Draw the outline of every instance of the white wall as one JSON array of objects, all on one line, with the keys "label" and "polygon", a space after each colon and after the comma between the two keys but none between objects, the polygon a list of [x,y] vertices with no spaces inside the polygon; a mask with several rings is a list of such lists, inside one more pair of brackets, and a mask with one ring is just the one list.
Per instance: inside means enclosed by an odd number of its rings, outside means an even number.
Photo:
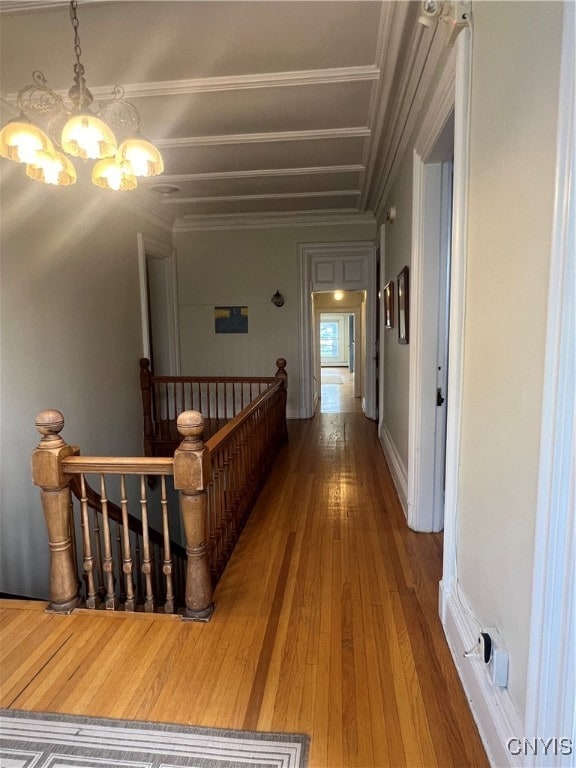
[{"label": "white wall", "polygon": [[548,2],[475,3],[472,72],[468,246],[461,467],[459,489],[458,569],[461,587],[481,624],[499,628],[510,653],[510,692],[520,714],[524,712],[530,613],[544,356],[546,301],[550,255],[562,8],[560,3]]},{"label": "white wall", "polygon": [[409,380],[409,346],[398,343],[398,300],[397,277],[402,268],[411,264],[412,230],[412,146],[410,146],[401,164],[397,178],[391,190],[386,209],[393,205],[396,209],[396,217],[393,223],[385,224],[385,236],[384,261],[381,273],[381,286],[386,285],[390,280],[394,280],[394,328],[381,330],[381,341],[382,359],[381,374],[384,386],[384,396],[382,422],[406,470],[408,463],[408,402]]},{"label": "white wall", "polygon": [[[297,260],[299,243],[375,239],[376,226],[363,225],[241,230],[196,231],[175,233],[175,243],[178,253],[179,306],[182,375],[274,375],[276,358],[286,357],[289,380],[287,412],[290,417],[299,414],[299,305]],[[248,334],[214,334],[214,306],[248,306]],[[285,306],[276,308],[270,301],[277,288],[285,298]]]},{"label": "white wall", "polygon": [[21,168],[2,159],[1,258],[0,442],[1,450],[0,513],[1,540],[0,591],[40,597],[47,597],[48,547],[38,489],[31,485],[30,454],[40,439],[33,423],[38,412],[49,407],[59,409],[65,416],[64,438],[87,454],[142,454],[142,433],[138,359],[142,353],[142,342],[136,231],[140,231],[169,244],[172,236],[118,205],[118,198],[83,181],[70,188],[47,187],[26,179]]},{"label": "white wall", "polygon": [[[509,693],[521,718],[525,705],[544,356],[544,341],[554,185],[554,169],[562,8],[557,2],[478,2],[473,4],[473,52],[472,71],[469,203],[462,430],[458,499],[457,561],[460,591],[481,626],[498,628],[510,655]],[[384,393],[383,423],[404,463],[408,453],[408,348],[397,344],[397,329],[384,331],[383,356]],[[408,147],[385,207],[397,206],[395,223],[385,225],[385,266],[380,285],[395,277],[404,264],[410,264],[412,200],[412,143]]]}]

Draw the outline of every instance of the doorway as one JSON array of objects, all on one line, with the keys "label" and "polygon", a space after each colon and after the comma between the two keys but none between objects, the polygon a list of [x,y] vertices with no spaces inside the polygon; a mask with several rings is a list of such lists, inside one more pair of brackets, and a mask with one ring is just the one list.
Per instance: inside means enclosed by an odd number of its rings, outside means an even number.
[{"label": "doorway", "polygon": [[414,154],[413,251],[412,269],[413,297],[412,315],[417,343],[411,344],[410,363],[408,473],[407,516],[409,527],[419,531],[441,531],[444,526],[444,514],[448,393],[448,368],[451,242],[452,238],[452,202],[454,139],[454,117],[452,113],[426,155]]},{"label": "doorway", "polygon": [[[362,241],[341,243],[312,243],[299,245],[299,263],[300,311],[301,322],[300,331],[300,418],[312,418],[321,396],[320,315],[322,311],[346,311],[354,316],[354,347],[353,356],[354,378],[354,396],[360,398],[361,409],[367,417],[377,419],[375,390],[376,386],[375,355],[376,331],[375,325],[376,309],[375,255],[376,247],[373,242]],[[335,292],[342,292],[350,301],[354,297],[354,303],[345,306],[333,298]],[[327,305],[327,296],[332,298]]]},{"label": "doorway", "polygon": [[338,299],[334,298],[334,293],[315,293],[313,297],[315,310],[314,335],[315,333],[316,367],[315,375],[319,383],[319,393],[320,413],[345,413],[362,411],[362,394],[364,375],[365,339],[362,320],[365,303],[365,291],[337,291]]}]

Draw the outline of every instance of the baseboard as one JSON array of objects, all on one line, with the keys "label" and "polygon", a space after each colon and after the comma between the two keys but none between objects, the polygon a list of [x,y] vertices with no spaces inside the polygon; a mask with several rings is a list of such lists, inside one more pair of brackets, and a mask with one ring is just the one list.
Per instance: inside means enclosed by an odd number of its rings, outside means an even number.
[{"label": "baseboard", "polygon": [[382,424],[379,433],[379,437],[393,480],[399,499],[405,515],[407,515],[408,506],[407,501],[407,470],[403,463],[395,444],[385,424]]},{"label": "baseboard", "polygon": [[[524,726],[507,689],[499,688],[493,684],[488,667],[479,658],[465,658],[463,654],[473,646],[478,633],[478,628],[459,603],[455,590],[447,590],[441,581],[439,598],[440,614],[445,634],[461,681],[490,763],[493,768],[523,768],[522,755],[514,755],[507,747],[510,740],[524,737]],[[514,741],[514,748],[520,742]]]}]

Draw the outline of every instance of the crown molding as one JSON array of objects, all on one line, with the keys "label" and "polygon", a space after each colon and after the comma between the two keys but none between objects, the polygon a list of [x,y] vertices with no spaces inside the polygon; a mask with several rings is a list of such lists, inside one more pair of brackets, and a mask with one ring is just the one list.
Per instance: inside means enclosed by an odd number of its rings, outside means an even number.
[{"label": "crown molding", "polygon": [[300,141],[347,138],[365,138],[370,136],[370,129],[366,127],[350,127],[343,128],[257,133],[172,138],[168,139],[157,138],[149,139],[159,148],[185,148],[199,146],[209,146],[291,141]]},{"label": "crown molding", "polygon": [[[375,65],[364,66],[254,74],[247,74],[231,76],[189,79],[130,84],[123,85],[125,95],[134,98],[145,98],[151,96],[177,96],[191,94],[250,89],[332,84],[378,80],[380,72]],[[110,93],[110,87],[90,88],[94,96],[103,97]]]},{"label": "crown molding", "polygon": [[[162,175],[161,183],[171,184],[198,181],[223,180],[253,178],[264,178],[292,176],[324,175],[342,173],[361,173],[365,166],[359,165],[323,166],[292,168],[266,169],[258,169],[234,171],[214,172],[182,174]],[[151,177],[145,181],[149,186],[160,183],[156,177]]]},{"label": "crown molding", "polygon": [[297,199],[302,198],[360,196],[361,190],[329,190],[327,191],[294,192],[221,196],[207,196],[172,198],[159,201],[162,205],[184,204],[197,203],[210,203],[233,202],[251,200]]},{"label": "crown molding", "polygon": [[[124,96],[133,99],[162,96],[178,96],[202,93],[212,93],[222,91],[334,84],[356,82],[368,82],[378,80],[380,72],[376,65],[326,69],[238,75],[230,76],[123,84]],[[104,99],[111,98],[114,89],[109,85],[89,87],[94,99]],[[64,99],[68,97],[68,91],[60,89],[54,91]],[[16,101],[17,93],[12,93],[7,96],[8,101]]]},{"label": "crown molding", "polygon": [[326,210],[310,212],[247,214],[203,215],[196,215],[186,216],[176,220],[173,229],[174,233],[181,232],[215,230],[229,230],[260,229],[294,227],[372,224],[376,225],[376,221],[372,213],[363,213],[353,209],[342,209],[340,210]]},{"label": "crown molding", "polygon": [[[448,62],[453,54],[454,48],[447,48],[448,26],[443,24],[437,26],[430,41],[423,39],[414,55],[414,68],[393,132],[390,136],[390,142],[395,148],[394,152],[388,151],[384,162],[378,164],[378,172],[375,176],[376,182],[371,187],[368,203],[380,218],[383,214],[389,193],[411,138],[417,128],[419,119],[442,60],[444,68],[439,84],[444,88],[450,76]],[[442,103],[437,104],[437,115],[444,108],[446,98],[453,98],[453,89]]]}]

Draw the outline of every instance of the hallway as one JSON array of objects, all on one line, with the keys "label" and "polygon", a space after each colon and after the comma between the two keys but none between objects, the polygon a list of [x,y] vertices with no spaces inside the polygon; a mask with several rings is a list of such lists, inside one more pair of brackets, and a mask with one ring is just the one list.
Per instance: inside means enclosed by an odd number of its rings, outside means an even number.
[{"label": "hallway", "polygon": [[321,388],[320,413],[357,413],[362,412],[361,399],[354,396],[354,380],[355,374],[350,372],[348,367],[321,367]]},{"label": "hallway", "polygon": [[44,615],[37,605],[1,601],[0,662],[2,689],[0,706],[245,729],[305,732],[311,736],[310,768],[482,767],[488,765],[437,618],[438,582],[440,578],[442,539],[438,534],[416,534],[407,529],[372,423],[360,413],[318,413],[313,420],[289,422],[290,443],[284,448],[215,594],[216,610],[209,624],[182,623],[173,618],[78,613],[70,617]]}]

